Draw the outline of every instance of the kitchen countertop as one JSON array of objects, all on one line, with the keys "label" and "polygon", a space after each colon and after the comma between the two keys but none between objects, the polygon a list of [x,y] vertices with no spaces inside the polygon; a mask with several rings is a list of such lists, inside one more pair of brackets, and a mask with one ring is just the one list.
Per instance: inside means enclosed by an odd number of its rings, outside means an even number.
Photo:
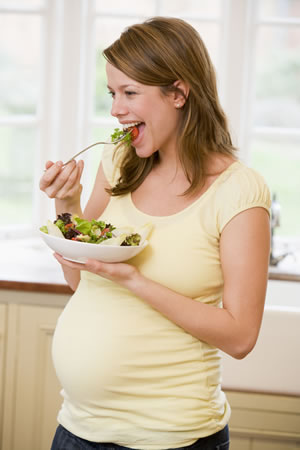
[{"label": "kitchen countertop", "polygon": [[[4,240],[0,241],[0,288],[29,291],[52,292],[71,294],[72,291],[65,282],[60,266],[54,258],[53,253],[39,237],[34,237],[28,239]],[[269,280],[296,281],[300,281],[300,253],[288,256],[275,267],[270,267],[269,276]]]},{"label": "kitchen countertop", "polygon": [[31,238],[29,239],[22,239],[10,241],[0,241],[0,288],[5,289],[11,289],[29,291],[52,292],[71,294],[73,292],[66,283],[60,266],[53,256],[53,251],[48,248],[40,238]]}]

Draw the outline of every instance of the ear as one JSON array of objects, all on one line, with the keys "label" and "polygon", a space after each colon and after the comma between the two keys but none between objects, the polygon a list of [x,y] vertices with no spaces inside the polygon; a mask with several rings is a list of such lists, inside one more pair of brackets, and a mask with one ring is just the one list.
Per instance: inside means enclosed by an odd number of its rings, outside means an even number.
[{"label": "ear", "polygon": [[181,80],[178,80],[173,83],[173,85],[176,89],[173,94],[174,105],[177,109],[183,107],[188,97],[189,93],[189,87],[187,83]]}]

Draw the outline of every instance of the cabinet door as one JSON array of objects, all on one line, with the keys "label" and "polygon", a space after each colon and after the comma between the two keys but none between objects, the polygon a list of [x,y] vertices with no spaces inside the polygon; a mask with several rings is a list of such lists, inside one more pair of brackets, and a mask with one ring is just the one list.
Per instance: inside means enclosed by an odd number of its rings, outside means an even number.
[{"label": "cabinet door", "polygon": [[2,440],[2,450],[49,450],[57,424],[56,418],[62,400],[59,393],[60,387],[53,368],[51,356],[51,346],[53,334],[61,309],[37,306],[19,305],[8,305],[8,312],[6,368],[4,404],[4,414]]},{"label": "cabinet door", "polygon": [[300,449],[300,398],[283,395],[256,393],[234,392],[227,392],[227,396],[232,410],[232,414],[229,425],[232,444],[230,450],[293,450]]},{"label": "cabinet door", "polygon": [[253,445],[250,450],[298,450],[300,447],[300,443],[294,442],[290,442],[286,440],[279,440],[269,439],[271,440],[254,439],[253,441]]},{"label": "cabinet door", "polygon": [[248,437],[243,437],[243,438],[235,436],[230,430],[230,450],[252,450],[251,443],[251,439],[248,435]]},{"label": "cabinet door", "polygon": [[[3,412],[3,407],[2,409],[3,404],[4,386],[4,376],[5,354],[6,332],[6,318],[7,306],[2,304],[0,304],[0,437],[2,434]],[[1,447],[1,442],[0,445]]]}]

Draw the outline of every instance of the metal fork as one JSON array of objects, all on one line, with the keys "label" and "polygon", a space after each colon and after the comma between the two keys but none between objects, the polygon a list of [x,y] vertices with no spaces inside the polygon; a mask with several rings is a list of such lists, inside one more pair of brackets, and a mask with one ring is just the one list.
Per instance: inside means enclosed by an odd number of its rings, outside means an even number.
[{"label": "metal fork", "polygon": [[130,134],[130,131],[126,133],[121,137],[114,141],[108,142],[100,141],[90,145],[74,155],[68,161],[63,164],[63,166],[66,166],[68,164],[81,154],[88,150],[89,149],[97,145],[106,144],[116,144],[121,141],[128,135]]},{"label": "metal fork", "polygon": [[[62,167],[66,166],[68,164],[75,159],[75,158],[89,149],[97,145],[106,144],[116,144],[120,142],[129,134],[130,134],[130,131],[126,133],[121,137],[114,141],[107,142],[103,141],[104,142],[100,141],[90,145],[74,155],[66,162],[64,163]],[[43,171],[46,172],[46,169]]]}]

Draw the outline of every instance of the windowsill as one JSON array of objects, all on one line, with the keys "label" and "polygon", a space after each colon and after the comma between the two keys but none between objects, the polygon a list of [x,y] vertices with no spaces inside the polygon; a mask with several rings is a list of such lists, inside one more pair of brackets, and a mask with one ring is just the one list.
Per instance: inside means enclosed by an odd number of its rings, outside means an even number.
[{"label": "windowsill", "polygon": [[[53,292],[62,293],[73,293],[65,281],[60,266],[53,257],[52,252],[41,239],[40,237],[31,237],[26,239],[0,240],[0,289],[11,289],[29,291]],[[269,276],[269,280],[292,281],[300,282],[300,249],[283,259],[276,267],[270,267]]]}]

